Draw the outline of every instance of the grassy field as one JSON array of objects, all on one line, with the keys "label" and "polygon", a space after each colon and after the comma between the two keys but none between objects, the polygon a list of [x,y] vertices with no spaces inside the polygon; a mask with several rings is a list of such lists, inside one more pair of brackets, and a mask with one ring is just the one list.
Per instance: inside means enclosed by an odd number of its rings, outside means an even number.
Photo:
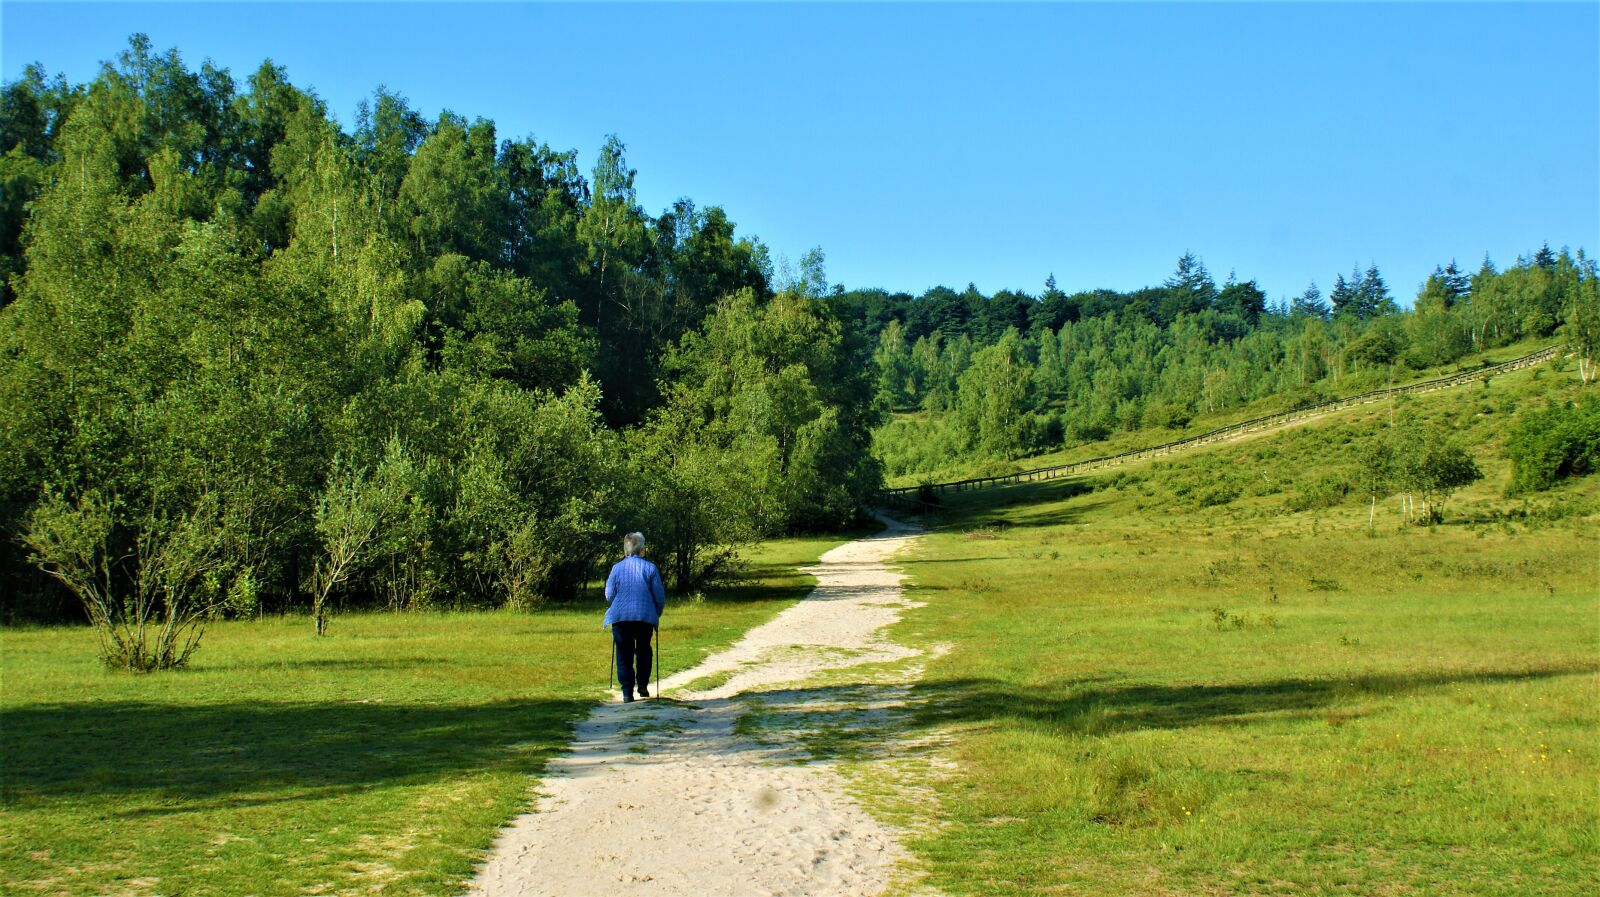
[{"label": "grassy field", "polygon": [[[565,746],[572,724],[605,694],[610,649],[598,602],[537,612],[336,616],[329,638],[317,639],[305,617],[214,625],[188,670],[140,677],[108,672],[98,664],[89,630],[57,627],[0,632],[0,804],[0,892],[11,894],[293,895],[327,893],[455,895],[501,824],[527,804],[529,777]],[[753,555],[748,585],[670,607],[665,621],[663,675],[684,668],[806,594],[814,580],[795,569],[838,543],[838,539],[801,539],[769,544]]]},{"label": "grassy field", "polygon": [[1374,406],[1266,437],[1094,477],[952,496],[906,565],[917,596],[928,602],[898,625],[897,639],[950,648],[926,670],[915,728],[945,734],[948,771],[934,782],[938,818],[910,843],[933,885],[951,895],[1361,894],[1586,895],[1600,887],[1600,478],[1590,477],[1528,500],[1505,497],[1500,441],[1518,409],[1576,392],[1573,374],[1525,371],[1478,386],[1417,398],[1409,408],[1476,451],[1487,477],[1446,506],[1446,525],[1402,528],[1392,502],[1381,505],[1375,535],[1368,535],[1366,502],[1337,488],[1359,439],[1390,412]]}]

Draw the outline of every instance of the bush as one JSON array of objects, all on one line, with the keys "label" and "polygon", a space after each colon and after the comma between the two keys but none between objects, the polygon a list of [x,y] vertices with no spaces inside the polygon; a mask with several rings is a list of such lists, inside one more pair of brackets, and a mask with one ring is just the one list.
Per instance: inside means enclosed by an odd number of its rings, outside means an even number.
[{"label": "bush", "polygon": [[132,513],[118,497],[89,493],[72,500],[49,492],[32,510],[24,537],[36,564],[70,590],[80,601],[98,638],[100,658],[109,668],[141,673],[183,666],[198,645],[207,622],[218,613],[222,601],[216,524],[217,504],[208,497],[177,518],[157,512]]},{"label": "bush", "polygon": [[1351,484],[1348,477],[1339,473],[1326,473],[1311,481],[1301,484],[1299,489],[1287,500],[1286,505],[1289,510],[1296,512],[1333,507],[1343,501],[1351,491]]},{"label": "bush", "polygon": [[1103,440],[1109,437],[1112,431],[1112,422],[1085,412],[1063,412],[1062,417],[1062,425],[1069,443],[1078,444]]},{"label": "bush", "polygon": [[1554,405],[1526,415],[1518,421],[1506,443],[1505,451],[1512,464],[1511,493],[1546,490],[1564,478],[1588,474],[1600,467],[1600,402],[1591,401],[1585,405]]},{"label": "bush", "polygon": [[1180,429],[1188,425],[1193,417],[1192,411],[1186,406],[1163,400],[1158,400],[1146,405],[1143,417],[1145,426],[1172,429]]},{"label": "bush", "polygon": [[1329,401],[1330,397],[1327,392],[1322,389],[1317,385],[1304,385],[1283,393],[1282,409],[1286,412],[1296,411],[1315,406]]}]

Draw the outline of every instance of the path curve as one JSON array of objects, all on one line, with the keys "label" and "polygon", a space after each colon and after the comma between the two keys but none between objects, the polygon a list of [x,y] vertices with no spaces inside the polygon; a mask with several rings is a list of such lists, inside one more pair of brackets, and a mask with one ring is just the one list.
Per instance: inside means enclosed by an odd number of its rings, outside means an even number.
[{"label": "path curve", "polygon": [[469,890],[471,897],[593,897],[609,894],[698,897],[743,897],[747,895],[832,895],[864,897],[882,892],[905,855],[892,831],[872,818],[847,793],[842,775],[828,762],[812,762],[796,744],[754,737],[738,723],[750,706],[740,700],[770,693],[792,701],[796,690],[778,691],[851,666],[914,659],[918,652],[887,640],[885,630],[912,603],[900,591],[901,576],[885,565],[918,531],[885,518],[888,530],[828,551],[809,569],[819,582],[809,597],[745,634],[736,644],[662,683],[666,700],[603,704],[578,726],[569,752],[551,763],[538,787],[536,810],[516,818],[503,830]]}]

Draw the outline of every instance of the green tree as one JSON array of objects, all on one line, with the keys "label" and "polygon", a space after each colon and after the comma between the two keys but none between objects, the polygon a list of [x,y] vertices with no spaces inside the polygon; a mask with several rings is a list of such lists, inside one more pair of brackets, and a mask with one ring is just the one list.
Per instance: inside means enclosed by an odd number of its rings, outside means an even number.
[{"label": "green tree", "polygon": [[879,422],[867,349],[858,335],[847,332],[822,303],[806,295],[784,292],[764,304],[748,289],[724,300],[698,331],[687,335],[668,363],[675,380],[669,389],[668,406],[693,416],[717,436],[719,445],[765,446],[758,453],[771,458],[772,472],[766,487],[776,492],[777,527],[813,530],[850,521],[865,506],[881,482],[881,472],[868,450],[872,427]]},{"label": "green tree", "polygon": [[980,457],[993,458],[1013,458],[1030,448],[1030,413],[1033,409],[1032,379],[1033,367],[1023,355],[1021,340],[1013,329],[997,343],[974,352],[971,365],[959,376],[953,423],[965,450]]},{"label": "green tree", "polygon": [[619,522],[622,528],[645,531],[673,589],[688,593],[733,572],[741,547],[754,541],[781,512],[773,504],[774,492],[770,480],[775,463],[772,444],[764,440],[738,439],[723,441],[720,434],[706,428],[689,406],[669,406],[626,435],[628,481],[627,517]]},{"label": "green tree", "polygon": [[1242,283],[1231,282],[1224,286],[1215,301],[1215,307],[1220,312],[1237,316],[1252,326],[1258,323],[1266,307],[1266,295],[1256,284],[1253,279]]},{"label": "green tree", "polygon": [[1505,452],[1512,463],[1510,491],[1514,493],[1546,490],[1565,478],[1589,474],[1600,468],[1600,404],[1591,400],[1583,404],[1552,404],[1543,409],[1529,412],[1519,418],[1506,441]]},{"label": "green tree", "polygon": [[1377,501],[1393,492],[1396,472],[1395,444],[1386,434],[1376,434],[1363,442],[1358,449],[1358,468],[1361,485],[1369,498],[1369,536],[1374,533]]},{"label": "green tree", "polygon": [[1592,259],[1583,259],[1580,251],[1579,271],[1576,286],[1572,288],[1565,316],[1565,335],[1570,351],[1578,357],[1580,378],[1585,385],[1597,380],[1596,362],[1600,359],[1600,275]]},{"label": "green tree", "polygon": [[493,124],[480,119],[469,126],[462,117],[445,113],[411,157],[398,193],[399,212],[420,257],[454,253],[478,260],[504,261],[510,209],[496,170],[496,144]]},{"label": "green tree", "polygon": [[330,600],[334,589],[346,583],[356,571],[369,562],[372,546],[387,518],[396,515],[400,497],[391,493],[381,479],[372,477],[366,469],[352,466],[342,458],[336,458],[325,489],[318,502],[315,522],[322,550],[313,567],[311,584],[316,635],[327,634]]},{"label": "green tree", "polygon": [[1291,309],[1291,317],[1304,318],[1312,317],[1326,319],[1330,313],[1328,307],[1315,283],[1309,284],[1306,290],[1292,300]]},{"label": "green tree", "polygon": [[904,337],[904,329],[898,320],[891,320],[881,333],[873,359],[876,372],[876,396],[886,409],[892,410],[903,407],[909,402],[912,382],[912,353]]},{"label": "green tree", "polygon": [[1215,283],[1203,263],[1191,252],[1186,252],[1178,261],[1175,271],[1164,283],[1165,295],[1158,310],[1158,317],[1160,321],[1169,323],[1182,314],[1196,313],[1210,306],[1217,296]]},{"label": "green tree", "polygon": [[78,597],[99,640],[99,657],[111,668],[137,673],[182,667],[199,645],[206,623],[217,613],[222,597],[216,583],[215,507],[205,500],[173,519],[153,507],[145,512],[132,511],[120,498],[90,491],[73,498],[51,491],[33,508],[23,537],[36,563]]},{"label": "green tree", "polygon": [[1407,413],[1390,430],[1392,461],[1391,467],[1394,484],[1405,494],[1406,517],[1409,523],[1414,513],[1414,497],[1420,497],[1423,502],[1422,523],[1442,522],[1444,505],[1455,491],[1482,478],[1483,474],[1470,454],[1457,443],[1435,430],[1413,415]]}]

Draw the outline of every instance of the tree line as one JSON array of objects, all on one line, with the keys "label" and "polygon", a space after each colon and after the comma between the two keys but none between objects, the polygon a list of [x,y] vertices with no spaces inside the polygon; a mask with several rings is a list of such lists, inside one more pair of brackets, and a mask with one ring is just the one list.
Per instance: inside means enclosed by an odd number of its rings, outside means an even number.
[{"label": "tree line", "polygon": [[919,297],[859,290],[832,297],[841,314],[875,336],[876,396],[884,407],[907,413],[879,427],[874,447],[890,476],[931,472],[962,462],[1009,459],[1148,427],[1182,429],[1196,416],[1265,400],[1285,410],[1380,386],[1411,371],[1460,362],[1475,353],[1531,338],[1565,340],[1574,348],[1583,382],[1593,381],[1600,342],[1600,286],[1594,258],[1545,245],[1501,271],[1488,259],[1470,276],[1453,261],[1431,273],[1408,310],[1399,307],[1376,265],[1337,276],[1326,300],[1315,283],[1291,300],[1270,301],[1254,282],[1230,277],[1220,287],[1197,257],[1186,253],[1161,285],[1125,293],[1102,289],[1064,295],[1050,278],[1039,298],[1007,290],[986,297],[971,287],[963,294],[939,287]]},{"label": "tree line", "polygon": [[317,96],[268,62],[241,84],[209,63],[196,72],[139,36],[88,84],[70,84],[35,65],[0,91],[0,262],[6,273],[0,311],[0,526],[0,597],[8,616],[61,616],[75,596],[103,632],[112,663],[139,669],[179,664],[215,614],[314,609],[321,629],[331,605],[528,607],[575,593],[625,530],[644,529],[674,588],[691,590],[727,571],[735,546],[766,534],[842,526],[857,516],[881,481],[868,447],[877,412],[871,396],[870,347],[820,300],[827,288],[820,251],[789,271],[718,209],[683,199],[654,216],[640,208],[622,142],[609,138],[586,177],[574,152],[498,135],[492,122],[446,112],[431,120],[381,89],[346,131]]}]

